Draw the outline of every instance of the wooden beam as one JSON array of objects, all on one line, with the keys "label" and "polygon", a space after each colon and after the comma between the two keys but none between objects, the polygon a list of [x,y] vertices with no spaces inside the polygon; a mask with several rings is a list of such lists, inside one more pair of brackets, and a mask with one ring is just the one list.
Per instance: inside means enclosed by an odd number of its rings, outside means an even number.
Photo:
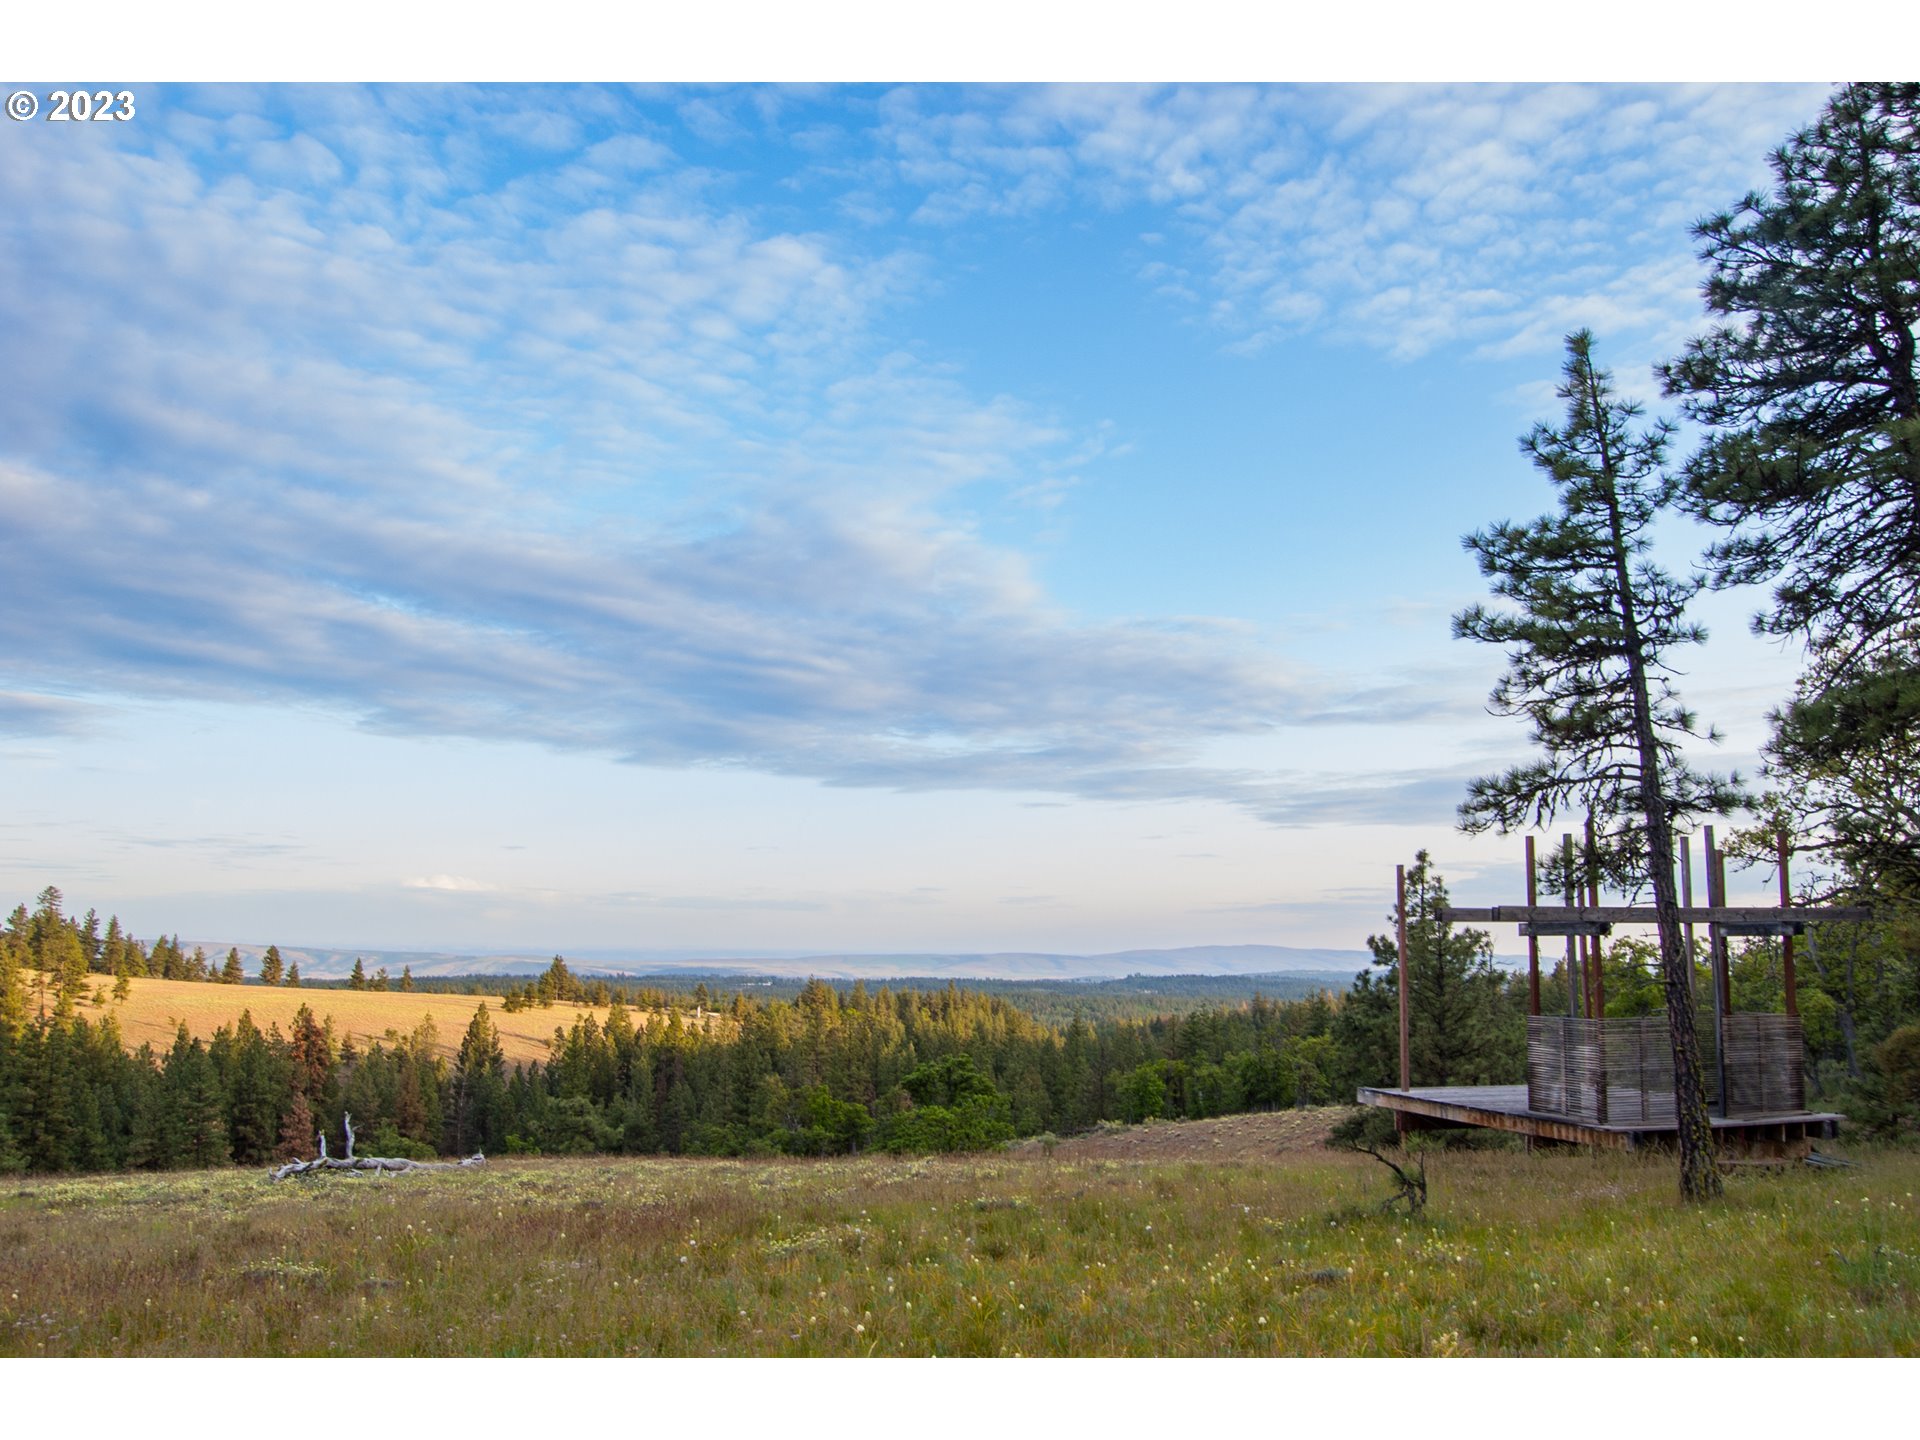
[{"label": "wooden beam", "polygon": [[[1672,1124],[1589,1123],[1512,1108],[1503,1102],[1503,1091],[1525,1087],[1446,1087],[1409,1093],[1380,1087],[1360,1087],[1356,1094],[1357,1103],[1436,1120],[1532,1135],[1536,1137],[1622,1149],[1635,1149],[1640,1141],[1670,1137],[1675,1133]],[[1737,1142],[1744,1135],[1785,1128],[1787,1138],[1816,1131],[1829,1137],[1843,1117],[1827,1112],[1800,1112],[1773,1116],[1711,1117],[1710,1124],[1717,1143]],[[1476,1090],[1488,1096],[1485,1102],[1475,1102]]]},{"label": "wooden beam", "polygon": [[[1655,924],[1657,913],[1653,906],[1610,905],[1581,907],[1551,905],[1516,904],[1487,907],[1436,907],[1436,918],[1445,923],[1510,923],[1557,920],[1571,920],[1625,924]],[[1805,925],[1840,922],[1865,922],[1874,919],[1874,911],[1867,906],[1787,907],[1708,905],[1682,907],[1681,920],[1690,923],[1754,924],[1772,922],[1795,922]]]},{"label": "wooden beam", "polygon": [[1567,1142],[1627,1150],[1635,1148],[1635,1136],[1629,1131],[1597,1128],[1555,1118],[1513,1113],[1363,1087],[1355,1096],[1361,1104],[1385,1108],[1395,1112]]}]

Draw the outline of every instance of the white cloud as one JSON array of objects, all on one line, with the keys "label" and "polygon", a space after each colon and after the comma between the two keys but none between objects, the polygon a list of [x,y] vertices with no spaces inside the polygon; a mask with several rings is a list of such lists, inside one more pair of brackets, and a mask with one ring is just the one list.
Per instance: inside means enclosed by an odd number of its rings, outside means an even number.
[{"label": "white cloud", "polygon": [[[333,704],[383,731],[525,738],[658,764],[739,766],[848,784],[1252,795],[1242,778],[1188,765],[1196,741],[1325,711],[1319,688],[1234,636],[1126,623],[1086,624],[1053,608],[1018,554],[978,538],[970,497],[981,487],[1044,506],[1105,443],[875,341],[873,313],[914,283],[914,263],[720,207],[648,137],[596,140],[595,100],[506,168],[471,140],[515,112],[461,91],[435,97],[468,120],[436,141],[403,133],[417,92],[278,94],[306,136],[340,162],[266,174],[246,167],[295,129],[224,113],[246,99],[223,91],[173,109],[162,139],[123,134],[33,150],[0,176],[0,327],[17,340],[0,386],[0,518],[20,559],[9,580],[37,604],[0,608],[10,684]],[[579,200],[581,165],[642,167],[620,192]]]},{"label": "white cloud", "polygon": [[[1698,316],[1688,225],[1765,179],[1765,155],[1824,103],[1825,86],[1566,86],[1057,86],[955,91],[894,90],[880,108],[879,149],[893,185],[920,193],[917,218],[948,223],[970,215],[1016,216],[1080,202],[1160,207],[1151,232],[1186,242],[1188,265],[1163,256],[1141,278],[1171,298],[1201,306],[1236,349],[1253,352],[1303,330],[1317,330],[1410,359],[1463,338],[1496,353],[1557,350],[1558,337],[1591,316],[1630,336],[1649,356]],[[1618,280],[1623,262],[1662,281],[1642,294]],[[1567,291],[1564,277],[1586,260],[1595,289]],[[1689,272],[1682,287],[1664,283],[1676,269]],[[1204,270],[1204,292],[1187,276]]]},{"label": "white cloud", "polygon": [[[1219,627],[1085,622],[1054,607],[1019,552],[980,538],[981,493],[1039,525],[1109,440],[1008,397],[982,393],[884,335],[883,316],[926,284],[925,261],[883,234],[825,235],[726,199],[725,179],[689,164],[617,93],[321,90],[180,92],[151,128],[90,127],[59,146],[15,146],[0,184],[0,511],[18,603],[0,607],[12,731],[77,725],[54,688],[329,703],[389,732],[519,737],[658,764],[744,767],[859,786],[1000,788],[1150,800],[1204,794],[1286,821],[1317,806],[1299,780],[1196,761],[1209,740],[1326,719],[1405,718],[1415,701],[1390,684],[1362,690],[1284,667],[1251,639]],[[795,185],[838,186],[873,212],[1025,217],[1068,205],[1152,208],[1153,261],[1140,280],[1250,350],[1310,328],[1407,356],[1464,340],[1491,358],[1550,348],[1575,323],[1667,340],[1692,277],[1684,238],[1624,217],[1615,195],[1628,177],[1666,221],[1755,168],[1759,132],[1818,102],[1805,91],[1071,86],[879,96],[872,130],[806,128]],[[789,124],[807,97],[758,91],[690,100],[709,144],[748,124]],[[1368,810],[1386,790],[1366,784],[1345,798]]]}]

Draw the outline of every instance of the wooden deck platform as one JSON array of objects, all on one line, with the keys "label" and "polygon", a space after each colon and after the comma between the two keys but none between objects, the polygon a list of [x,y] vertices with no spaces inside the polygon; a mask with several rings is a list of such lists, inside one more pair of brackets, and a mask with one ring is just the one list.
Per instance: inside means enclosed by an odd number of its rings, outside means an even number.
[{"label": "wooden deck platform", "polygon": [[[1357,1092],[1358,1103],[1385,1108],[1406,1116],[1411,1128],[1481,1127],[1525,1135],[1535,1139],[1630,1150],[1673,1142],[1675,1125],[1650,1121],[1599,1124],[1530,1110],[1526,1085],[1509,1086],[1394,1088],[1366,1087]],[[1789,1157],[1806,1153],[1815,1139],[1834,1137],[1841,1115],[1822,1112],[1797,1112],[1788,1114],[1712,1117],[1711,1124],[1722,1149],[1739,1156]]]}]

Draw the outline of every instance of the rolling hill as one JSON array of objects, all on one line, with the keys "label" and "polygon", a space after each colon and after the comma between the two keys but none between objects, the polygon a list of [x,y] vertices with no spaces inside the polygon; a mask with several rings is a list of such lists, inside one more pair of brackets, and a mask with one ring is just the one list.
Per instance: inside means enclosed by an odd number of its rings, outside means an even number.
[{"label": "rolling hill", "polygon": [[[321,990],[134,978],[125,1001],[108,1000],[102,1008],[83,1002],[81,1012],[90,1022],[112,1015],[129,1050],[147,1041],[160,1053],[172,1045],[179,1025],[184,1022],[191,1036],[205,1040],[246,1010],[261,1030],[277,1024],[283,1033],[289,1032],[300,1005],[309,1005],[317,1018],[333,1022],[336,1041],[350,1035],[358,1046],[412,1032],[424,1018],[432,1020],[437,1034],[435,1052],[453,1058],[479,1005],[486,1002],[508,1065],[546,1060],[552,1031],[571,1027],[578,1015],[590,1013],[604,1023],[609,1009],[565,1002],[513,1013],[502,1011],[499,997],[390,991]],[[645,1013],[629,1011],[637,1028],[649,1022]],[[108,983],[96,975],[94,989],[105,989]]]}]

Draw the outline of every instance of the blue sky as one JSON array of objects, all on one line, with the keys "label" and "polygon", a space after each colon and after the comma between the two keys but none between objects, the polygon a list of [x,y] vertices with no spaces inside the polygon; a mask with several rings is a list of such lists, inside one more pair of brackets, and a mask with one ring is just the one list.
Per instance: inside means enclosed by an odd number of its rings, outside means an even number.
[{"label": "blue sky", "polygon": [[[19,899],[49,883],[134,925],[233,940],[381,947],[774,950],[1074,950],[1247,942],[1355,946],[1383,923],[1394,862],[1431,847],[1463,898],[1515,898],[1517,842],[1466,841],[1451,826],[1466,780],[1523,756],[1521,726],[1483,713],[1501,657],[1449,638],[1449,614],[1484,595],[1460,535],[1548,502],[1514,441],[1553,405],[1563,334],[1590,325],[1622,388],[1662,409],[1649,369],[1702,323],[1689,222],[1767,181],[1766,151],[1819,111],[1827,85],[142,86],[134,122],[0,129],[0,530],[8,537],[0,623],[0,889]],[[1683,692],[1729,739],[1709,763],[1746,770],[1796,658],[1745,633],[1754,595],[1711,596]],[[1675,525],[1665,553],[1684,567],[1701,538]]]}]

